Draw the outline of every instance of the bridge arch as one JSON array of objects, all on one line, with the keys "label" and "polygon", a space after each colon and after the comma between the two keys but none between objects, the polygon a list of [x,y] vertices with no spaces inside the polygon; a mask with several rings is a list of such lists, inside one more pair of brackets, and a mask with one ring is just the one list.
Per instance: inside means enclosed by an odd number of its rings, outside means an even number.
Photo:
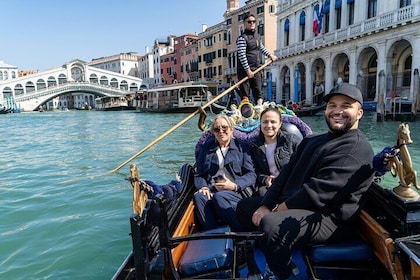
[{"label": "bridge arch", "polygon": [[[135,77],[123,75],[122,74],[90,66],[85,62],[81,60],[74,60],[62,66],[10,80],[0,84],[0,103],[4,103],[4,100],[9,97],[13,97],[20,109],[31,110],[35,109],[40,105],[55,97],[71,93],[81,92],[92,94],[92,101],[95,96],[112,95],[126,95],[133,94],[140,89],[143,85],[142,79]],[[79,70],[76,74],[75,67]]]}]

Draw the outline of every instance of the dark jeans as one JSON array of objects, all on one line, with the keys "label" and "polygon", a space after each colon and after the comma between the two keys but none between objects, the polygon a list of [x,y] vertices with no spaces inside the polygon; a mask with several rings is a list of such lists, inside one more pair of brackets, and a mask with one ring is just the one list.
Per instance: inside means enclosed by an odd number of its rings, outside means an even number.
[{"label": "dark jeans", "polygon": [[[301,209],[290,209],[285,211],[275,212],[264,217],[261,222],[258,230],[266,233],[259,243],[267,261],[268,266],[273,273],[281,279],[290,277],[292,271],[291,258],[293,249],[300,248],[323,243],[334,243],[349,239],[355,236],[355,226],[334,220],[331,216],[318,212]],[[256,226],[251,223],[252,215],[259,206],[263,197],[251,197],[240,201],[237,206],[237,216],[244,229],[249,230],[257,230]]]},{"label": "dark jeans", "polygon": [[[252,91],[253,98],[254,100],[254,104],[256,104],[258,100],[258,99],[262,98],[262,74],[263,73],[259,72],[255,74],[253,78],[249,79],[248,79],[240,85],[240,89],[239,94],[242,100],[244,96],[248,97],[251,101],[250,96],[250,92]],[[245,77],[247,77],[246,73],[240,71],[239,73],[238,71],[238,79],[241,80]]]},{"label": "dark jeans", "polygon": [[196,210],[196,216],[200,225],[202,226],[203,230],[207,230],[216,228],[223,225],[229,225],[233,231],[241,231],[241,227],[239,222],[236,216],[236,207],[238,202],[242,199],[241,195],[233,191],[222,191],[213,193],[213,198],[209,200],[204,194],[200,193],[195,193],[193,199],[195,206]]}]

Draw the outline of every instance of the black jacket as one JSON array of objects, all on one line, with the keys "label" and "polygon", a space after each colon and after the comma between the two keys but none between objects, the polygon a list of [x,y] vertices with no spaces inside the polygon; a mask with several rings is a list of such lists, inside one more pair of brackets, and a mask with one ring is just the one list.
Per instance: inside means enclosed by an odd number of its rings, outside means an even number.
[{"label": "black jacket", "polygon": [[[291,155],[296,151],[297,147],[301,141],[299,137],[294,134],[287,132],[279,130],[276,147],[274,159],[278,170],[281,171],[282,167],[289,162]],[[266,178],[270,175],[269,167],[266,155],[266,149],[264,143],[264,137],[261,131],[259,137],[250,145],[252,159],[254,163],[255,170],[257,177],[256,183],[257,187],[264,186]]]},{"label": "black jacket", "polygon": [[357,215],[364,203],[365,199],[363,195],[368,189],[372,182],[374,173],[373,164],[373,158],[374,154],[371,146],[360,130],[355,129],[342,134],[337,134],[328,133],[316,136],[312,135],[303,139],[297,150],[292,156],[288,164],[283,167],[281,172],[267,192],[261,204],[273,209],[277,203],[284,201],[289,209],[304,209],[321,212],[342,221],[357,221]]}]

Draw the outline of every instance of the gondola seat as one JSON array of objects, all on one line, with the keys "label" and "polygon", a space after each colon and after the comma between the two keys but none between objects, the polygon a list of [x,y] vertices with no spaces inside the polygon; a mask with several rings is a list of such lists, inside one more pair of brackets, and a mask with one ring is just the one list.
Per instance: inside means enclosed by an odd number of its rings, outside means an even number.
[{"label": "gondola seat", "polygon": [[[177,269],[182,277],[190,276],[208,274],[210,273],[212,277],[230,277],[233,260],[234,248],[232,239],[201,239],[189,241],[187,246],[181,258]],[[223,233],[230,232],[230,228],[227,226],[203,232],[201,233],[205,235],[210,235],[214,233]]]},{"label": "gondola seat", "polygon": [[372,250],[366,242],[360,238],[334,244],[322,244],[313,246],[305,250],[306,257],[306,261],[313,279],[356,279],[361,276],[359,279],[372,279],[370,278],[364,278],[371,271],[373,255]]},{"label": "gondola seat", "polygon": [[[397,259],[392,257],[392,253],[394,249],[393,243],[389,233],[376,222],[366,211],[362,210],[359,216],[360,218],[360,237],[353,240],[334,244],[326,244],[313,246],[304,250],[306,264],[309,269],[309,273],[313,279],[356,279],[361,280],[366,279],[380,279],[380,275],[383,275],[383,270],[387,270],[391,275],[396,276],[396,271],[400,270],[400,264]],[[383,263],[383,269],[378,271],[377,263]],[[394,258],[394,262],[390,261]]]}]

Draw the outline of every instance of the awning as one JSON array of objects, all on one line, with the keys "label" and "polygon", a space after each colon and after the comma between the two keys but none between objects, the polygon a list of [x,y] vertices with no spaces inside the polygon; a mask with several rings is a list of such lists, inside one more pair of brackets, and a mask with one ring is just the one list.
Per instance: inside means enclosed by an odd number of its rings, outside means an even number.
[{"label": "awning", "polygon": [[300,22],[299,20],[300,25],[304,25],[305,23],[305,14],[303,11],[300,15]]},{"label": "awning", "polygon": [[289,30],[290,23],[288,18],[285,22],[284,26],[284,30],[286,31],[290,31]]},{"label": "awning", "polygon": [[340,9],[342,6],[342,1],[340,0],[335,0],[335,9]]},{"label": "awning", "polygon": [[326,0],[323,5],[322,8],[322,13],[325,14],[329,13],[330,11],[330,0]]}]

